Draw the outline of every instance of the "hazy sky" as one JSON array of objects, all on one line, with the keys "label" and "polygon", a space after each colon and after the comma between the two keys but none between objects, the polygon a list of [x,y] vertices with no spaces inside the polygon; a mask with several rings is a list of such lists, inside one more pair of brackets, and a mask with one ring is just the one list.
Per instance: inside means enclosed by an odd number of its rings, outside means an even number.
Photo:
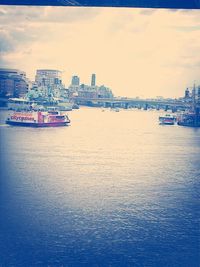
[{"label": "hazy sky", "polygon": [[98,85],[105,85],[111,88],[116,96],[128,96],[153,97],[157,96],[172,97],[182,96],[187,86],[192,86],[195,80],[200,85],[200,10],[174,10],[152,9],[106,8],[66,7],[16,7],[0,6],[0,67],[17,68],[26,71],[28,77],[33,80],[37,69],[44,68],[50,68],[62,70],[64,84],[69,86],[72,75],[79,75],[82,83],[90,84],[90,75],[96,72]]}]

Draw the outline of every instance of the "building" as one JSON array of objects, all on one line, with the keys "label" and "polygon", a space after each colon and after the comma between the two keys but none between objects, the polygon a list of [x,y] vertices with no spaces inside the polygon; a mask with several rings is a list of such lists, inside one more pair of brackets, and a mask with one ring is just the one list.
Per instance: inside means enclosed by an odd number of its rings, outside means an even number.
[{"label": "building", "polygon": [[111,89],[110,89],[107,87],[103,85],[101,86],[99,86],[98,89],[98,98],[111,98],[113,97],[113,93],[112,93]]},{"label": "building", "polygon": [[37,70],[36,73],[35,80],[36,82],[39,86],[44,85],[44,86],[51,85],[55,85],[62,84],[61,75],[61,71],[57,70],[43,69],[39,69],[41,70]]},{"label": "building", "polygon": [[81,91],[81,89],[78,93],[78,97],[88,99],[94,99],[98,98],[98,93],[94,91]]},{"label": "building", "polygon": [[69,98],[73,98],[74,96],[78,95],[78,91],[80,86],[80,78],[78,76],[74,75],[73,77],[72,75],[72,78],[70,86],[68,88],[68,96]]},{"label": "building", "polygon": [[111,89],[103,85],[99,86],[96,85],[96,74],[92,74],[91,79],[91,83],[90,85],[84,84],[80,84],[80,80],[78,76],[72,76],[72,78],[70,86],[68,88],[68,97],[71,99],[79,97],[79,98],[88,99],[108,98],[113,98],[114,96]]},{"label": "building", "polygon": [[80,84],[80,80],[78,76],[72,76],[72,78],[71,85],[74,86],[79,86]]},{"label": "building", "polygon": [[69,98],[74,98],[78,97],[87,99],[108,98],[113,98],[113,94],[110,88],[107,87],[103,85],[99,86],[96,85],[96,74],[92,74],[91,79],[91,85],[81,84],[78,76],[74,76],[73,75],[71,84],[68,89],[69,94]]},{"label": "building", "polygon": [[35,80],[35,81],[38,86],[39,91],[41,91],[42,96],[45,97],[50,97],[48,96],[56,97],[60,97],[61,91],[64,87],[62,83],[62,75],[61,71],[57,70],[43,69],[37,70]]},{"label": "building", "polygon": [[96,86],[96,74],[92,74],[91,79],[91,86],[94,87]]},{"label": "building", "polygon": [[27,78],[26,77],[26,73],[22,71],[15,69],[0,68],[0,97],[25,97],[29,89],[29,82]]},{"label": "building", "polygon": [[185,90],[185,96],[184,97],[188,99],[189,97],[190,99],[190,92],[188,88]]}]

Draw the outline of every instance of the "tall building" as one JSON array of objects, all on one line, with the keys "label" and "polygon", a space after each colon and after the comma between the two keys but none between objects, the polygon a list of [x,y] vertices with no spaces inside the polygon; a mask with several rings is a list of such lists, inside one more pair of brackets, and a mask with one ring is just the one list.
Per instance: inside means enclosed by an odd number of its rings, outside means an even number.
[{"label": "tall building", "polygon": [[91,85],[92,87],[96,86],[96,74],[92,74],[91,79]]},{"label": "tall building", "polygon": [[61,90],[64,88],[63,83],[62,85],[61,71],[57,70],[43,69],[37,70],[35,80],[35,81],[42,92],[43,96],[46,97],[52,95],[50,96],[56,97],[60,97]]},{"label": "tall building", "polygon": [[0,96],[3,97],[25,97],[26,93],[27,94],[29,87],[29,83],[27,78],[26,77],[26,73],[22,71],[15,69],[0,68]]},{"label": "tall building", "polygon": [[109,88],[103,85],[101,86],[97,86],[96,83],[96,74],[92,74],[91,79],[91,83],[90,85],[84,84],[80,84],[80,81],[78,76],[73,76],[72,79],[71,84],[68,88],[69,96],[69,98],[78,97],[86,99],[92,99],[105,98],[112,98],[113,96],[112,90]]},{"label": "tall building", "polygon": [[45,85],[55,85],[62,84],[61,73],[61,71],[57,70],[41,69],[39,70],[37,70],[35,79],[36,83],[40,86]]},{"label": "tall building", "polygon": [[185,90],[185,98],[189,98],[190,96],[190,92],[188,88]]},{"label": "tall building", "polygon": [[78,76],[72,76],[72,78],[71,85],[74,86],[79,86],[80,82],[80,80]]}]

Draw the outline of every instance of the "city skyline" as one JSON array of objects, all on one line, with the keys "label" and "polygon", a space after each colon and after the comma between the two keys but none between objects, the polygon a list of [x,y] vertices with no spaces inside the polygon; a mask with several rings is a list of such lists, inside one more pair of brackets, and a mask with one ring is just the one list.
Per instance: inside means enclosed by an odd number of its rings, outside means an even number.
[{"label": "city skyline", "polygon": [[57,69],[62,71],[62,78],[65,85],[70,85],[72,76],[76,75],[80,77],[80,83],[90,84],[91,74],[95,72],[98,85],[104,84],[112,89],[115,95],[131,97],[137,96],[144,97],[155,97],[160,95],[166,97],[181,97],[186,87],[191,87],[195,81],[198,86],[200,79],[200,22],[198,18],[200,14],[199,10],[171,10],[108,8],[53,7],[14,7],[0,6],[0,40],[1,46],[0,67],[16,68],[26,72],[29,79],[34,80],[37,69]]}]

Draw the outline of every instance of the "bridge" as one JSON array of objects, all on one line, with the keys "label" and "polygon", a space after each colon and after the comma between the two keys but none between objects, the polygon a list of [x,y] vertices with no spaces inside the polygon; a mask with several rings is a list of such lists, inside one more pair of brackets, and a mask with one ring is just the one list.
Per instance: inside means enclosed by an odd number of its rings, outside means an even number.
[{"label": "bridge", "polygon": [[112,107],[110,108],[118,107],[127,109],[128,108],[140,108],[149,109],[147,108],[164,109],[166,110],[171,109],[172,111],[181,110],[186,110],[190,108],[191,108],[191,103],[187,103],[180,100],[159,100],[149,99],[129,98],[88,98],[76,97],[72,99],[79,105],[102,107]]},{"label": "bridge", "polygon": [[[113,108],[117,107],[126,109],[131,108],[145,109],[145,110],[153,108],[154,109],[160,110],[161,109],[166,111],[171,109],[173,113],[179,110],[184,111],[191,109],[193,105],[192,101],[190,103],[179,100],[174,100],[162,99],[164,100],[156,99],[146,99],[118,97],[112,98],[92,98],[74,97],[70,99],[76,103],[76,104],[86,106],[94,107]],[[2,98],[0,98],[0,106],[2,107],[6,107],[8,99]],[[195,109],[198,109],[200,112],[200,102],[198,99]]]}]

